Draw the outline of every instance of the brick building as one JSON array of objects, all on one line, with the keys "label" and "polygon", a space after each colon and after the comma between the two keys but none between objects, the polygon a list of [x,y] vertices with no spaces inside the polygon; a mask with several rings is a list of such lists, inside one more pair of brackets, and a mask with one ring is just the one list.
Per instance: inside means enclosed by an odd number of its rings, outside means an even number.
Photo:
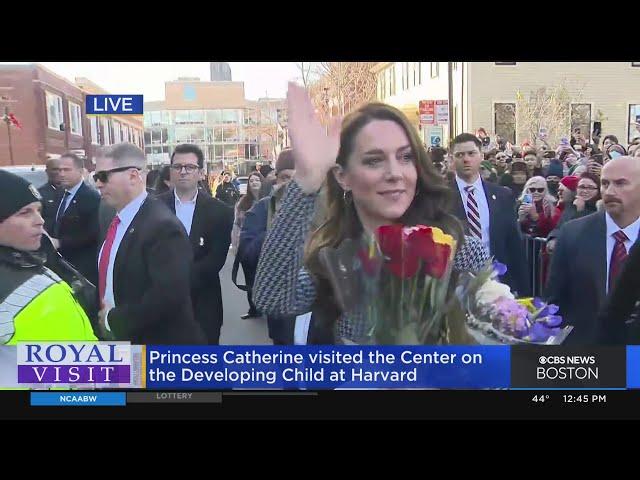
[{"label": "brick building", "polygon": [[[143,125],[141,116],[113,116],[87,117],[85,111],[85,98],[88,93],[109,93],[85,78],[76,79],[76,83],[71,82],[39,64],[30,65],[0,65],[0,108],[3,114],[6,106],[22,124],[22,128],[11,127],[11,143],[14,165],[33,165],[44,164],[48,158],[56,157],[67,151],[72,151],[94,161],[96,151],[100,146],[127,141],[134,143],[143,148]],[[0,167],[12,164],[9,151],[9,136],[5,124],[0,126]]]}]

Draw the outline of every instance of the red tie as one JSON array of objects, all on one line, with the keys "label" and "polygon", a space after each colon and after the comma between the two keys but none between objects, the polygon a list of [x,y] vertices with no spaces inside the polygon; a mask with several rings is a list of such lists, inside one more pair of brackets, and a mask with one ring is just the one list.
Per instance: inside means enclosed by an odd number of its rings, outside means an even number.
[{"label": "red tie", "polygon": [[110,225],[105,239],[98,267],[99,279],[99,297],[101,304],[104,299],[105,294],[107,273],[112,246],[116,236],[117,228],[120,223],[120,218],[116,214]]},{"label": "red tie", "polygon": [[613,287],[614,283],[618,276],[628,256],[628,254],[624,242],[629,240],[627,236],[621,229],[612,235],[616,241],[612,252],[609,271],[609,292]]}]

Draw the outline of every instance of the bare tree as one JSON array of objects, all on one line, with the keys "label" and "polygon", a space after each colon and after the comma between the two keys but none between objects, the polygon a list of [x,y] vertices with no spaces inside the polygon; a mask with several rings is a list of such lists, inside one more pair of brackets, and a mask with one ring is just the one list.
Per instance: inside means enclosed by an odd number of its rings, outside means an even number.
[{"label": "bare tree", "polygon": [[[561,137],[569,137],[571,133],[571,103],[579,103],[585,86],[569,88],[564,82],[552,87],[542,87],[530,92],[528,96],[523,95],[519,90],[516,95],[517,99],[516,120],[520,134],[520,140],[529,139],[534,145],[539,140],[545,141],[551,145],[557,145]],[[545,138],[540,138],[541,128],[547,132]],[[575,118],[574,122],[580,123],[581,119]]]},{"label": "bare tree", "polygon": [[316,67],[313,62],[300,62],[295,64],[300,72],[300,78],[304,87],[309,88],[312,83],[317,75],[317,71]]},{"label": "bare tree", "polygon": [[318,67],[319,80],[310,88],[313,101],[319,110],[328,110],[334,105],[337,109],[337,114],[343,115],[368,102],[375,98],[376,90],[376,76],[370,71],[374,64],[367,62],[322,62]]},{"label": "bare tree", "polygon": [[281,122],[286,115],[285,102],[281,99],[270,99],[266,98],[257,101],[252,106],[250,116],[252,119],[245,128],[251,138],[255,138],[260,146],[260,152],[263,156],[267,147],[269,152],[268,156],[264,156],[265,160],[271,161],[276,159],[282,146],[284,130],[284,126]]}]

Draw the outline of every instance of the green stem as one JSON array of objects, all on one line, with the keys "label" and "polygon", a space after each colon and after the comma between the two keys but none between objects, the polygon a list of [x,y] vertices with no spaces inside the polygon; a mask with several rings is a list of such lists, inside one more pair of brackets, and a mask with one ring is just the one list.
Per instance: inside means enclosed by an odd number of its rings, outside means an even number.
[{"label": "green stem", "polygon": [[420,302],[419,307],[419,320],[422,325],[424,325],[423,318],[425,311],[427,299],[428,299],[432,282],[429,281],[425,278],[422,289],[422,293]]},{"label": "green stem", "polygon": [[399,303],[400,309],[400,328],[404,328],[404,293],[405,281],[403,277],[401,280],[401,294]]}]

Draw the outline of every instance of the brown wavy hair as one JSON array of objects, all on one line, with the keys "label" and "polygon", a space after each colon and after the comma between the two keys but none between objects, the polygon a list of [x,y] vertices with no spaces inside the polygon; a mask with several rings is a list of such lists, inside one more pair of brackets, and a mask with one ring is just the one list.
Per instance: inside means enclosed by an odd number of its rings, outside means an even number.
[{"label": "brown wavy hair", "polygon": [[[393,121],[403,129],[409,141],[417,171],[416,195],[408,209],[398,221],[407,226],[423,224],[439,227],[456,238],[460,243],[464,239],[462,227],[456,218],[450,213],[453,200],[453,192],[436,170],[417,132],[402,112],[392,106],[381,103],[369,103],[352,112],[344,119],[340,136],[340,145],[336,163],[344,168],[347,167],[348,160],[354,150],[356,137],[364,127],[374,120]],[[324,270],[319,260],[319,251],[325,247],[338,247],[346,238],[356,238],[362,233],[363,229],[352,201],[345,203],[343,190],[339,185],[332,171],[327,174],[325,185],[327,191],[326,220],[311,236],[305,251],[305,265],[317,282],[319,296],[332,295]]]},{"label": "brown wavy hair", "polygon": [[248,211],[259,198],[254,196],[249,187],[249,182],[251,177],[255,176],[259,178],[261,182],[261,188],[265,180],[261,173],[257,171],[252,171],[247,180],[247,193],[241,197],[238,203],[238,209],[244,211],[244,212]]}]

